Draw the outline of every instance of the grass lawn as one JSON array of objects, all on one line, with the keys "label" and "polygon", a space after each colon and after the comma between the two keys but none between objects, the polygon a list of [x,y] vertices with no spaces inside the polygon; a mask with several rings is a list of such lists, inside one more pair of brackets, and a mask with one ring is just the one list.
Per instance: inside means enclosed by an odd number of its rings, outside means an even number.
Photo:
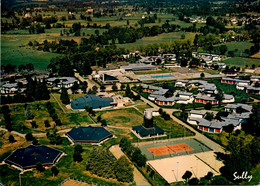
[{"label": "grass lawn", "polygon": [[193,134],[186,130],[174,121],[172,120],[165,120],[160,116],[156,116],[158,117],[154,117],[154,123],[165,131],[168,136],[170,135],[171,138],[183,137],[184,135],[187,136],[193,136],[191,135]]},{"label": "grass lawn", "polygon": [[116,110],[108,111],[104,111],[96,112],[96,116],[95,118],[96,120],[97,116],[101,115],[101,118],[106,120],[108,125],[110,125],[118,127],[127,127],[131,128],[132,126],[141,125],[143,121],[143,115],[135,109],[133,108],[127,108],[125,109]]},{"label": "grass lawn", "polygon": [[141,111],[143,113],[145,109],[151,108],[149,105],[145,104],[144,105],[140,105],[134,106]]},{"label": "grass lawn", "polygon": [[260,59],[250,58],[234,57],[230,58],[229,58],[223,61],[225,63],[230,66],[234,66],[245,67],[245,65],[248,65],[250,67],[254,64],[255,64],[257,68],[260,64]]}]

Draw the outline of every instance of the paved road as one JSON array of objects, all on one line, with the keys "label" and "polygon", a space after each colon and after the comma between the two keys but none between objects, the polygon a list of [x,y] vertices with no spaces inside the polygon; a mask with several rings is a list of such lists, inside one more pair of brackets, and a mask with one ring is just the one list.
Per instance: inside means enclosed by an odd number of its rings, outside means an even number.
[{"label": "paved road", "polygon": [[[134,173],[133,171],[134,176],[134,180],[137,186],[150,186],[150,184],[145,178],[138,170],[135,166],[134,169]],[[111,147],[110,147],[109,151],[118,159],[122,156],[126,156],[121,150],[119,146],[120,145],[115,145]]]}]

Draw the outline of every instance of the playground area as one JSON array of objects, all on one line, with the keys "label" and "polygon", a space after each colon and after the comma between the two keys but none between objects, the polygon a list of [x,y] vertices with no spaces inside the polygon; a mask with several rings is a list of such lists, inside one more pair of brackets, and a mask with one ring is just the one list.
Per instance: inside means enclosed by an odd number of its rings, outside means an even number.
[{"label": "playground area", "polygon": [[172,157],[188,155],[202,152],[206,152],[211,151],[211,149],[199,141],[193,138],[188,139],[179,140],[171,141],[166,141],[162,142],[154,141],[153,143],[144,145],[140,144],[139,149],[140,147],[141,152],[146,155],[147,159],[150,160],[160,159]]}]

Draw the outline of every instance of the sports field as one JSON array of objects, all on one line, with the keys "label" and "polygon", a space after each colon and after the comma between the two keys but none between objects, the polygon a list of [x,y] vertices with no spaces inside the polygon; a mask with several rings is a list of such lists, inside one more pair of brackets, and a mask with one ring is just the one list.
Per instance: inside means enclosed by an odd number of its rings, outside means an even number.
[{"label": "sports field", "polygon": [[196,153],[205,152],[211,151],[211,149],[206,146],[193,138],[189,138],[189,139],[178,140],[170,141],[159,142],[155,141],[145,145],[139,144],[142,146],[138,146],[143,154],[145,154],[148,160],[162,159],[164,158],[180,156],[192,154]]},{"label": "sports field", "polygon": [[148,150],[153,153],[154,156],[158,156],[171,154],[176,153],[188,151],[192,151],[195,149],[193,149],[189,146],[186,144],[183,143],[181,144],[167,145],[165,146],[150,148]]}]

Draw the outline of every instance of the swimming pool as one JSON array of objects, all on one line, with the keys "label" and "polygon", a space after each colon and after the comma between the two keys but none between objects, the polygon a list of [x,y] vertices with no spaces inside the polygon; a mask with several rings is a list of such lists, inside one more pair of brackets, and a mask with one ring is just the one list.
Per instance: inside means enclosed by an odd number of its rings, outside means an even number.
[{"label": "swimming pool", "polygon": [[148,77],[146,76],[142,76],[138,78],[142,79],[148,79]]},{"label": "swimming pool", "polygon": [[158,75],[150,76],[153,78],[162,78],[173,77],[173,75],[168,74],[166,75]]}]

